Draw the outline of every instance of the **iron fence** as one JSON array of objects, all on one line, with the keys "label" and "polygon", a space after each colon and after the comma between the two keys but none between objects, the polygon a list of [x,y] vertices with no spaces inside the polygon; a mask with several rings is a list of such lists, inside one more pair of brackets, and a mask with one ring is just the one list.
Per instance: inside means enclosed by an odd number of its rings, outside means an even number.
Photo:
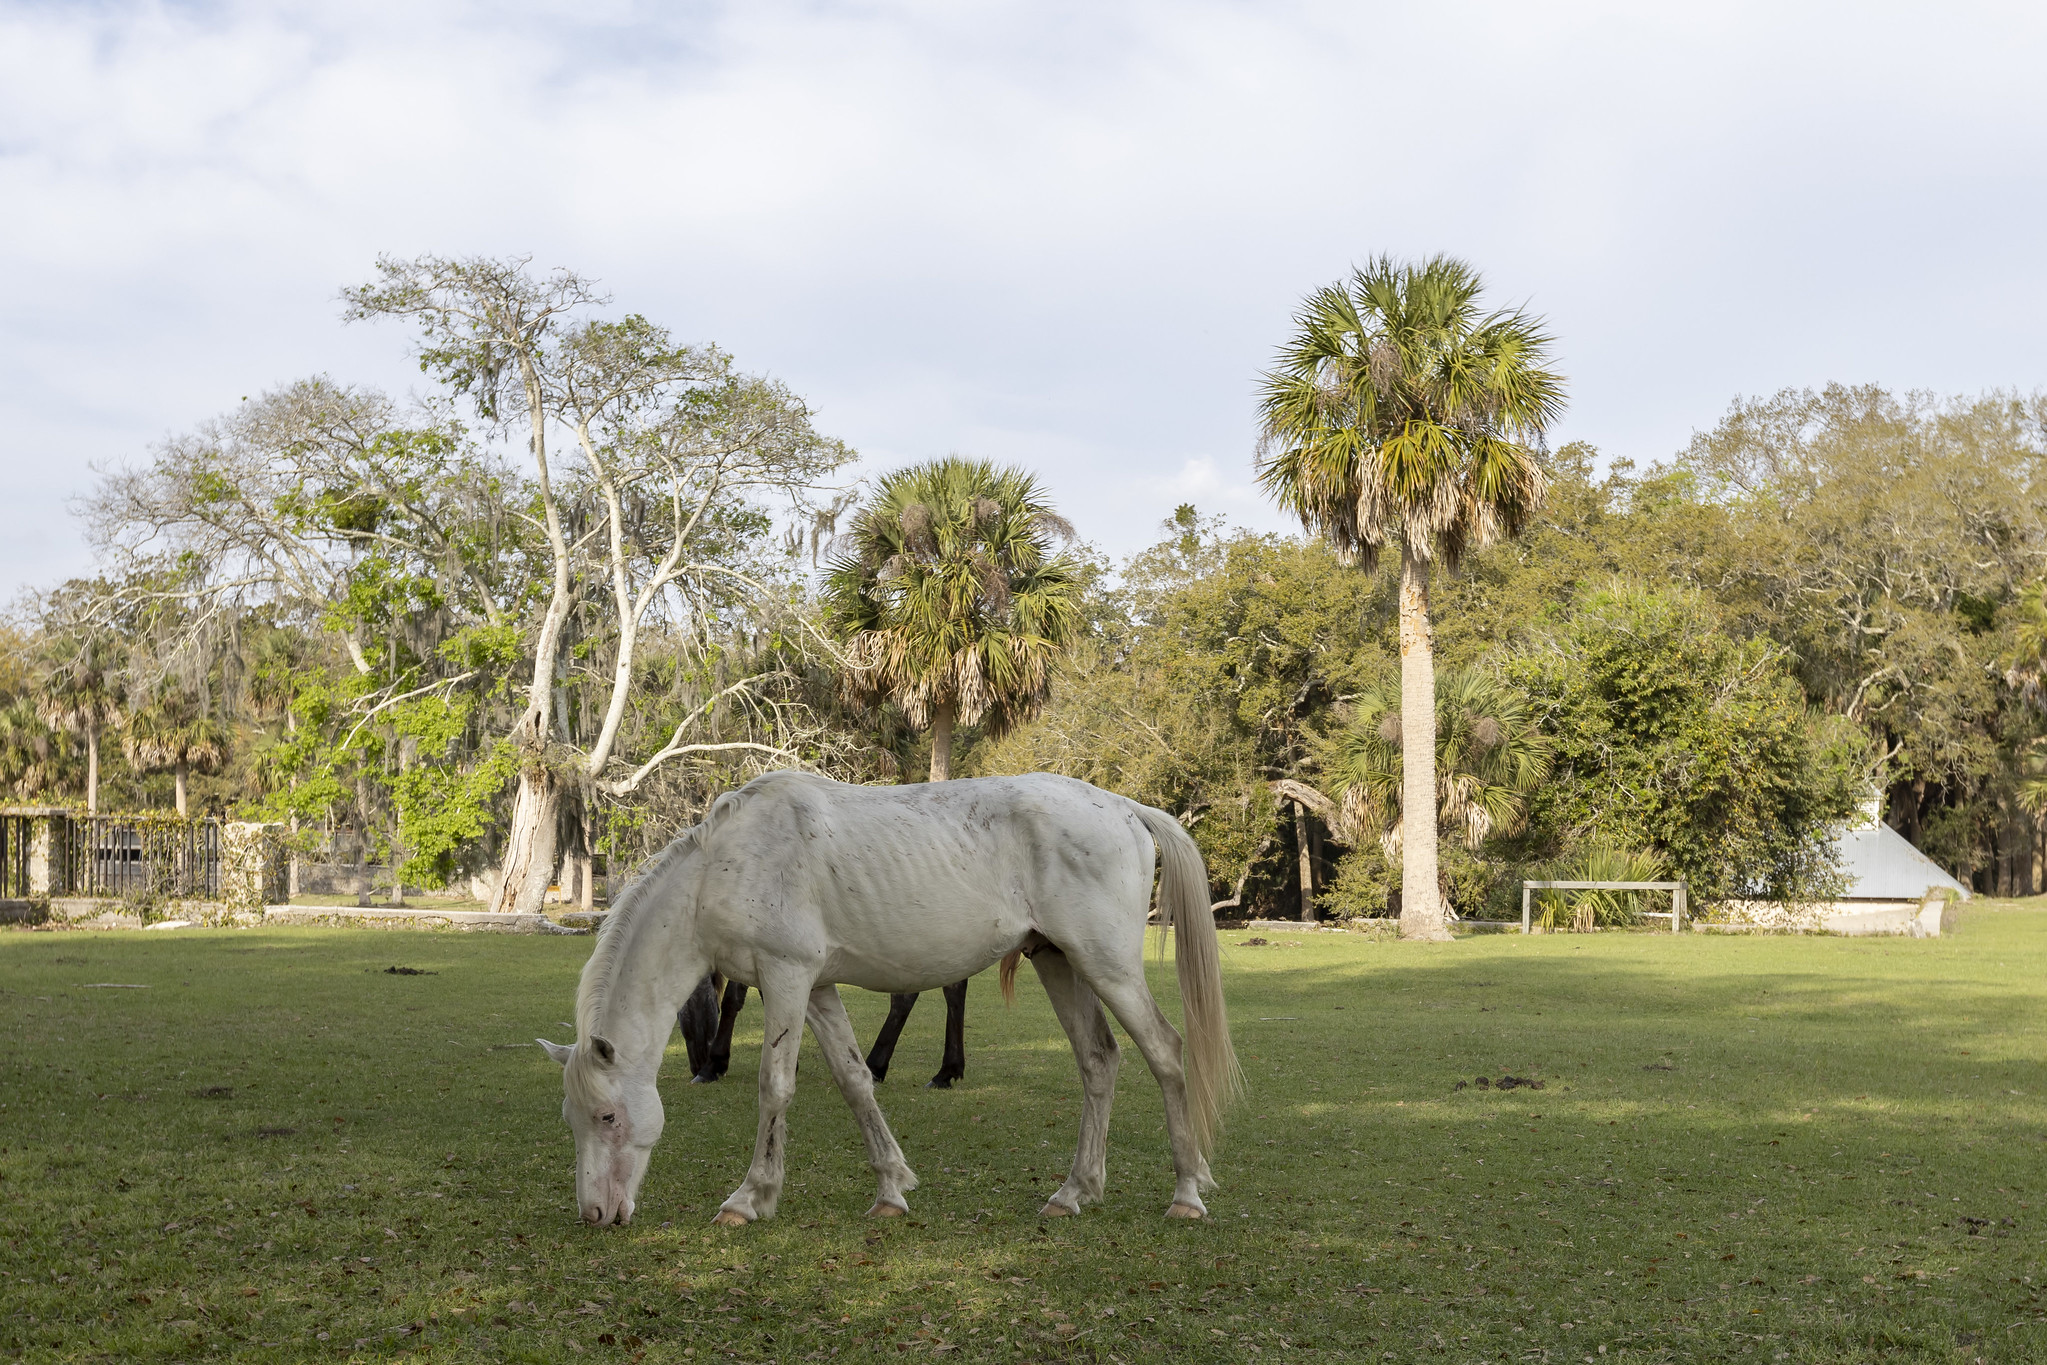
[{"label": "iron fence", "polygon": [[53,826],[51,858],[65,868],[64,891],[71,895],[91,897],[218,899],[221,885],[221,830],[219,821],[136,818],[131,816],[78,816],[66,821],[62,849]]},{"label": "iron fence", "polygon": [[0,899],[24,899],[31,895],[30,860],[34,836],[35,817],[26,815],[0,815]]}]

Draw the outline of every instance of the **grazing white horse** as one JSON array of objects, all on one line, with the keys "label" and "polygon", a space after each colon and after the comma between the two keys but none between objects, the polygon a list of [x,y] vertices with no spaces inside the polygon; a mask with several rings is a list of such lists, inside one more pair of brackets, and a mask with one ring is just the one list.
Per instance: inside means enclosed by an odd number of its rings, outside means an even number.
[{"label": "grazing white horse", "polygon": [[[1172,816],[1073,779],[1044,775],[860,788],[797,772],[776,772],[718,800],[703,822],[660,854],[608,915],[579,983],[575,1045],[541,1044],[564,1068],[564,1114],[576,1137],[578,1209],[590,1224],[628,1223],[665,1116],[655,1081],[680,1001],[713,968],[759,989],[765,1014],[756,1149],[744,1182],[724,1201],[715,1222],[735,1226],[775,1214],[784,1179],[786,1119],[805,1019],[862,1131],[879,1187],[870,1215],[903,1215],[916,1180],[875,1100],[872,1081],[836,988],[839,982],[887,993],[929,990],[977,973],[1016,949],[1028,953],[1076,1053],[1084,1092],[1078,1147],[1069,1175],[1043,1212],[1069,1215],[1104,1192],[1106,1136],[1120,1053],[1102,1010],[1104,1003],[1141,1050],[1161,1086],[1177,1181],[1168,1216],[1200,1218],[1221,1107],[1241,1081],[1227,1028],[1205,866],[1193,841]],[[1148,991],[1142,961],[1156,850],[1163,862],[1159,916],[1173,931],[1187,1037],[1185,1046]]]}]

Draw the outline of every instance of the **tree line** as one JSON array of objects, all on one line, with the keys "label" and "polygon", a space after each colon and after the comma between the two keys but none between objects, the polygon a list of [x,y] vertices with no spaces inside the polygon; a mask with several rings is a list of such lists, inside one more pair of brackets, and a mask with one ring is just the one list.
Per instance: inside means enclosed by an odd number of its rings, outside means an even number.
[{"label": "tree line", "polygon": [[[1377,260],[1305,300],[1264,381],[1258,473],[1308,535],[1251,534],[1182,506],[1146,551],[1111,565],[1025,471],[952,456],[851,484],[852,451],[785,385],[612,304],[591,280],[506,259],[387,260],[342,302],[351,322],[408,329],[427,390],[408,401],[320,376],[282,384],[105,474],[80,508],[98,571],[23,599],[0,655],[0,778],[17,800],[251,816],[288,824],[307,847],[341,838],[415,885],[482,877],[496,909],[537,909],[550,883],[587,885],[594,854],[627,867],[759,771],[795,765],[860,783],[1051,770],[1089,779],[1175,813],[1204,847],[1220,902],[1246,914],[1399,915],[1408,934],[1438,936],[1446,916],[1504,916],[1524,876],[1685,877],[1699,899],[1817,896],[1839,888],[1833,835],[1873,795],[1902,834],[1981,890],[2030,894],[2043,857],[2047,540],[2040,509],[2047,399],[2013,392],[1952,399],[1844,385],[1738,401],[1684,450],[1650,467],[1547,441],[1565,392],[1541,319],[1483,307],[1482,281],[1461,262]],[[1635,907],[1615,896],[1549,913],[1625,919]]]}]

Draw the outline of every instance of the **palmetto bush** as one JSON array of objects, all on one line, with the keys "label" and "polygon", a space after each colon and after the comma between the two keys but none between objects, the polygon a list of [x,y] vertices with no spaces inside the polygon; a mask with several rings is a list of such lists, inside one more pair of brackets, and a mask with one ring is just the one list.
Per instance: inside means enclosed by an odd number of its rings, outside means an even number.
[{"label": "palmetto bush", "polygon": [[[1620,927],[1639,923],[1643,911],[1654,908],[1649,902],[1667,893],[1612,890],[1549,891],[1537,892],[1535,922],[1545,928],[1587,932],[1596,927]],[[1662,855],[1652,850],[1632,851],[1596,843],[1538,878],[1542,880],[1639,882],[1667,880],[1668,864]]]},{"label": "palmetto bush", "polygon": [[[1475,851],[1490,837],[1518,832],[1526,816],[1527,795],[1548,775],[1551,748],[1525,695],[1488,669],[1475,667],[1436,674],[1435,738],[1439,829]],[[1390,860],[1398,857],[1404,830],[1401,802],[1403,762],[1402,720],[1397,689],[1370,688],[1351,702],[1339,728],[1319,741],[1315,758],[1338,809],[1337,833],[1355,848],[1378,839]]]}]

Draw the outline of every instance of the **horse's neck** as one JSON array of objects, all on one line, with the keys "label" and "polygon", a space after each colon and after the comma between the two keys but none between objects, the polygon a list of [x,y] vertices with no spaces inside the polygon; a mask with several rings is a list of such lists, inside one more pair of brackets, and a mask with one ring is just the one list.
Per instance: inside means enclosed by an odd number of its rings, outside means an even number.
[{"label": "horse's neck", "polygon": [[620,945],[610,984],[592,1032],[613,1042],[630,1067],[656,1069],[674,1026],[677,1011],[707,969],[692,937],[689,915],[659,915],[661,923],[641,922],[623,926],[631,936]]}]

